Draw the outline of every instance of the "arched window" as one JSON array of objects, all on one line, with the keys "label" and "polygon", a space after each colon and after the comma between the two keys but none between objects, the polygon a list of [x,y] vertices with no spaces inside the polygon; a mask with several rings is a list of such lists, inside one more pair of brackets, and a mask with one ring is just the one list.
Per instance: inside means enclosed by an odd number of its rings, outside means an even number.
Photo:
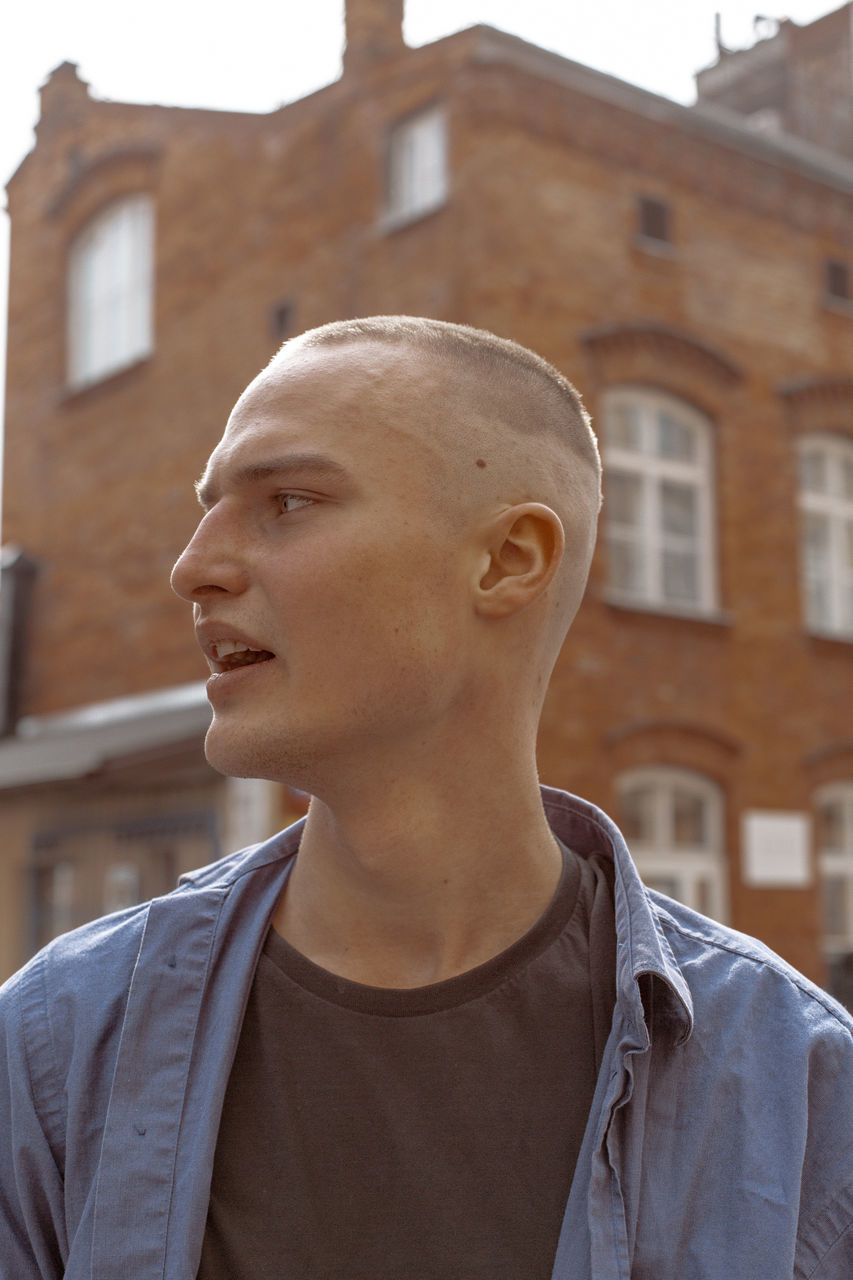
[{"label": "arched window", "polygon": [[711,424],[691,406],[663,393],[637,388],[619,388],[608,393],[604,407],[604,513],[610,595],[620,602],[694,612],[711,611],[716,605],[713,499],[712,437]]},{"label": "arched window", "polygon": [[800,445],[801,568],[807,625],[813,630],[853,640],[853,440],[839,435],[807,436]]},{"label": "arched window", "polygon": [[68,375],[71,388],[83,387],[120,369],[149,354],[153,344],[153,207],[149,195],[138,194],[115,201],[85,224],[71,245],[68,264]]},{"label": "arched window", "polygon": [[622,775],[617,781],[621,826],[639,872],[647,885],[707,915],[723,921],[727,914],[726,862],[724,850],[722,793],[715,783],[699,774],[672,767],[656,766],[639,769]]}]

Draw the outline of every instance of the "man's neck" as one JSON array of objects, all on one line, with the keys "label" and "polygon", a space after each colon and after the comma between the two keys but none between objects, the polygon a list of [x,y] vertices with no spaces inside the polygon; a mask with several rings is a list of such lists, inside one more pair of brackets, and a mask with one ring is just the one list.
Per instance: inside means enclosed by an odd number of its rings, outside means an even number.
[{"label": "man's neck", "polygon": [[481,964],[509,946],[532,926],[549,904],[559,880],[562,856],[545,819],[533,771],[523,785],[464,789],[446,779],[441,789],[396,783],[392,794],[360,795],[350,804],[332,806],[313,799],[294,869],[274,917],[274,928],[294,947],[323,968],[353,981],[376,986],[410,988],[443,980]]}]

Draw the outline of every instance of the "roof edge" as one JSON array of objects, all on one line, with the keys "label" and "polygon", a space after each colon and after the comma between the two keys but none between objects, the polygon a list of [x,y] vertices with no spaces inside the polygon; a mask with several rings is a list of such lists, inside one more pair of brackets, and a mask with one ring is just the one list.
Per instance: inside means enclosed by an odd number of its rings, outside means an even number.
[{"label": "roof edge", "polygon": [[704,103],[688,106],[572,60],[493,27],[481,25],[467,30],[478,32],[474,58],[482,63],[506,61],[517,67],[659,123],[667,123],[769,163],[796,170],[811,178],[853,194],[853,162],[790,134],[769,135],[756,133],[739,114],[723,107]]},{"label": "roof edge", "polygon": [[19,721],[15,736],[0,741],[0,790],[42,782],[78,779],[94,773],[110,761],[134,751],[151,749],[196,737],[201,741],[210,721],[210,708],[206,698],[204,681],[187,684],[81,706],[61,713],[24,717]]}]

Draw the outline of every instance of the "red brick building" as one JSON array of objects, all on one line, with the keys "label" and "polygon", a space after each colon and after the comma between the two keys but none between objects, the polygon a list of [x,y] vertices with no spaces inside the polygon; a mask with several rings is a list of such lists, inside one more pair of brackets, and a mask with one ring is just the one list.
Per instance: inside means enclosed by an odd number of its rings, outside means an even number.
[{"label": "red brick building", "polygon": [[[410,50],[401,39],[402,0],[347,0],[348,45],[340,81],[266,116],[100,102],[66,63],[45,84],[36,145],[8,185],[12,229],[0,653],[6,735],[1,741],[0,971],[11,971],[40,940],[77,920],[168,887],[177,871],[278,825],[302,800],[268,784],[228,783],[205,766],[200,745],[208,713],[187,609],[168,592],[168,569],[197,520],[191,488],[237,394],[289,333],[341,316],[406,311],[484,326],[539,350],[582,388],[602,438],[607,498],[588,596],[562,654],[547,701],[541,739],[542,779],[581,792],[621,818],[646,878],[765,940],[814,977],[843,985],[853,929],[853,157],[841,119],[853,100],[836,54],[853,5],[803,29],[791,23],[699,75],[699,105],[685,108],[483,26]],[[769,66],[767,99],[743,97],[761,61]],[[823,95],[819,58],[829,58],[838,93]]]}]

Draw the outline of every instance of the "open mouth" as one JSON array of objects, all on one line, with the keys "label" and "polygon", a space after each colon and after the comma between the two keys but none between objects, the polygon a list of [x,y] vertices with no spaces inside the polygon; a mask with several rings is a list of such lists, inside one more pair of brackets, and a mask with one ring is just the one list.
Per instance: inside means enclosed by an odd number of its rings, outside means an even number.
[{"label": "open mouth", "polygon": [[274,659],[274,654],[266,650],[256,649],[237,642],[226,640],[214,641],[209,647],[210,653],[210,664],[214,674],[221,674],[242,667],[268,661]]}]

